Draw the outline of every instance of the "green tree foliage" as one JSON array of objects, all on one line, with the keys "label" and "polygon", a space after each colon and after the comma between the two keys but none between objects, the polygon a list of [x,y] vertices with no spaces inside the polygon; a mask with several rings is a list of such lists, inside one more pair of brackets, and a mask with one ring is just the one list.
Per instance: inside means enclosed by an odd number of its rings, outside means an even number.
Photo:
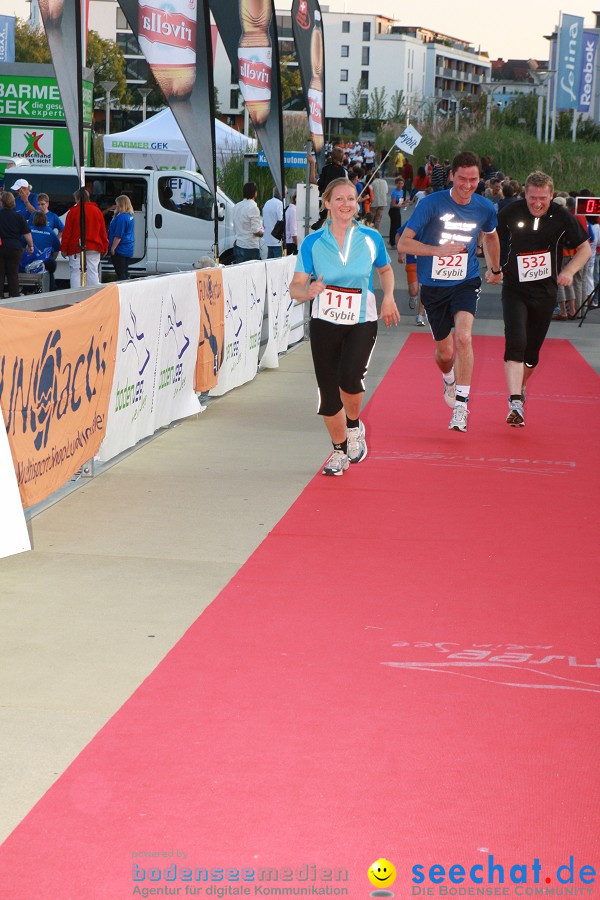
[{"label": "green tree foliage", "polygon": [[297,66],[291,67],[287,64],[297,61],[291,56],[282,56],[280,60],[281,89],[282,93],[282,104],[286,104],[290,100],[300,94],[302,90],[300,73]]},{"label": "green tree foliage", "polygon": [[112,91],[112,96],[116,97],[119,102],[123,103],[127,101],[128,87],[126,81],[124,56],[115,42],[101,38],[97,32],[90,30],[88,34],[87,55],[87,65],[94,70],[94,102],[100,101],[105,95],[100,82],[105,81],[115,81],[116,85]]},{"label": "green tree foliage", "polygon": [[368,105],[368,118],[371,123],[372,130],[378,130],[382,122],[386,119],[387,99],[385,86],[382,88],[373,88],[370,95]]},{"label": "green tree foliage", "polygon": [[405,118],[406,112],[406,98],[402,90],[396,90],[392,96],[390,102],[390,107],[388,113],[388,121],[399,122]]},{"label": "green tree foliage", "polygon": [[46,39],[45,33],[42,27],[33,30],[29,28],[27,24],[24,20],[17,18],[15,30],[15,60],[17,63],[40,64],[47,64],[51,63],[51,54]]}]

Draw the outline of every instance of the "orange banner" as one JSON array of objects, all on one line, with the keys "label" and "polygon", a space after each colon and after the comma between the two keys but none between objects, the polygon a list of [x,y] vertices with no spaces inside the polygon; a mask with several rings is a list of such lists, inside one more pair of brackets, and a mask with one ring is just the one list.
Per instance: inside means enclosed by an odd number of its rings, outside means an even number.
[{"label": "orange banner", "polygon": [[218,372],[223,356],[224,330],[224,291],[222,270],[215,268],[211,268],[197,271],[197,285],[200,307],[200,330],[196,368],[195,387],[196,392],[206,392],[217,385]]},{"label": "orange banner", "polygon": [[41,312],[0,309],[0,407],[5,423],[23,505],[27,507],[41,501],[64,484],[84,463],[95,455],[104,436],[115,362],[119,315],[118,287],[112,284],[81,303],[59,311]]}]

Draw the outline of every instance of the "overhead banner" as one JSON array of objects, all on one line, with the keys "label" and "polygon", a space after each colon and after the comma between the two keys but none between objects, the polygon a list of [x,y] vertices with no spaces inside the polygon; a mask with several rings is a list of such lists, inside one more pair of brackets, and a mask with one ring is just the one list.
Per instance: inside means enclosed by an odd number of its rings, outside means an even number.
[{"label": "overhead banner", "polygon": [[578,111],[589,113],[591,108],[593,84],[594,80],[595,63],[599,36],[597,32],[588,31],[584,31],[583,36],[583,45],[581,57],[581,64],[579,88],[579,98]]},{"label": "overhead banner", "polygon": [[138,279],[119,283],[120,315],[117,345],[117,359],[110,400],[106,435],[97,455],[98,461],[107,461],[173,421],[202,411],[194,390],[194,381],[199,329],[198,297],[195,271],[150,280]]},{"label": "overhead banner", "polygon": [[223,361],[219,370],[218,384],[209,392],[213,396],[218,396],[253,379],[257,372],[265,300],[267,267],[263,261],[257,261],[227,267],[224,277],[225,325]]},{"label": "overhead banner", "polygon": [[275,185],[284,197],[282,104],[278,41],[274,4],[271,0],[209,0],[210,8],[233,69],[238,73],[238,81],[245,105],[255,128],[257,137],[265,154]]},{"label": "overhead banner", "polygon": [[161,89],[191,152],[212,194],[216,199],[215,125],[212,38],[207,0],[176,0],[168,4],[160,0],[119,0],[119,4]]},{"label": "overhead banner", "polygon": [[114,371],[119,311],[118,290],[116,286],[108,286],[87,300],[60,310],[44,313],[0,308],[0,404],[12,453],[21,499],[25,507],[38,503],[66,483],[81,466],[95,455],[105,434],[108,406]]},{"label": "overhead banner", "polygon": [[584,25],[584,18],[568,14],[562,12],[560,26],[558,34],[558,63],[555,110],[561,111],[577,109],[579,102],[579,88]]},{"label": "overhead banner", "polygon": [[260,368],[275,368],[279,366],[279,355],[287,350],[290,342],[290,334],[292,323],[292,312],[296,304],[290,295],[289,285],[294,273],[297,257],[292,254],[283,258],[270,260],[266,268],[266,303],[268,327],[268,340],[260,361]]},{"label": "overhead banner", "polygon": [[0,15],[0,62],[7,63],[15,63],[15,24],[16,20],[14,16]]},{"label": "overhead banner", "polygon": [[301,77],[305,103],[307,107],[311,137],[319,171],[323,168],[325,160],[324,149],[325,97],[325,69],[323,23],[322,16],[318,0],[292,0],[292,28]]},{"label": "overhead banner", "polygon": [[207,392],[216,386],[219,369],[223,358],[224,336],[224,295],[223,272],[222,268],[210,268],[196,272],[198,294],[200,309],[200,327],[196,367],[195,388],[197,392]]},{"label": "overhead banner", "polygon": [[81,0],[39,0],[39,6],[53,63],[76,166],[80,173],[84,162],[80,154],[83,141],[83,104],[80,100],[80,92],[82,88],[82,59],[81,36],[78,26],[81,22]]}]

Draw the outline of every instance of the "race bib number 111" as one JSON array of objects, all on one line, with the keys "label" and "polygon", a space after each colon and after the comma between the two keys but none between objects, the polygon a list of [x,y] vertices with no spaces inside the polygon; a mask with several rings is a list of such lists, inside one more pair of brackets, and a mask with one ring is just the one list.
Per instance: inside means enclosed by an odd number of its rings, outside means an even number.
[{"label": "race bib number 111", "polygon": [[355,324],[359,322],[360,317],[362,293],[360,289],[343,288],[332,285],[327,285],[324,291],[319,294],[319,318],[337,324]]}]

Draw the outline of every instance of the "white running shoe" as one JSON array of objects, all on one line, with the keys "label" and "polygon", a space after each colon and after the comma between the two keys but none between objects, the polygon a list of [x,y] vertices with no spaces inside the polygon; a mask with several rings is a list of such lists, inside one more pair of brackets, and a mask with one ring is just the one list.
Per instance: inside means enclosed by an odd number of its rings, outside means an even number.
[{"label": "white running shoe", "polygon": [[454,409],[456,400],[456,381],[454,381],[450,384],[443,382],[444,388],[444,399],[446,403],[450,408]]},{"label": "white running shoe", "polygon": [[464,404],[456,404],[453,413],[448,429],[463,432],[467,432],[467,419],[469,411]]},{"label": "white running shoe", "polygon": [[525,423],[524,418],[524,407],[523,400],[509,400],[509,411],[506,420],[507,424],[514,427],[524,427]]},{"label": "white running shoe", "polygon": [[322,471],[322,475],[337,476],[341,476],[345,470],[349,467],[350,463],[347,455],[341,449],[335,449],[327,461]]},{"label": "white running shoe", "polygon": [[409,309],[413,310],[416,309],[418,298],[418,296],[413,296],[409,294],[408,300],[409,304]]},{"label": "white running shoe", "polygon": [[426,326],[426,322],[424,317],[420,315],[416,315],[416,325],[419,326]]},{"label": "white running shoe", "polygon": [[348,449],[347,453],[350,463],[354,464],[363,461],[367,454],[367,447],[365,437],[365,427],[361,420],[358,427],[347,429],[347,443]]}]

